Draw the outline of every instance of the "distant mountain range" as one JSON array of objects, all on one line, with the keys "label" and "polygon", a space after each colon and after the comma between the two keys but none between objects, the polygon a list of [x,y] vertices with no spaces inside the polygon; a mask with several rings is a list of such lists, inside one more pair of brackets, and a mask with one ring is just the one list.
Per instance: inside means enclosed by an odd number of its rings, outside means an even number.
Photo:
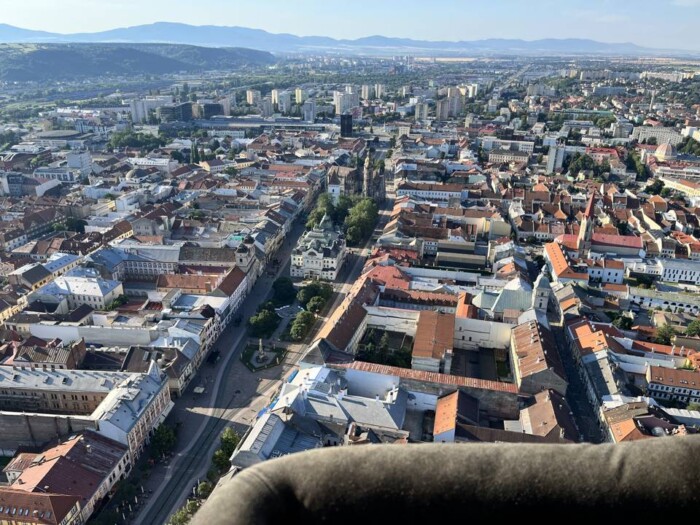
[{"label": "distant mountain range", "polygon": [[469,54],[583,54],[644,55],[670,52],[642,47],[632,43],[606,43],[585,39],[545,39],[530,41],[514,39],[491,39],[453,42],[449,41],[431,41],[373,36],[351,40],[340,40],[327,37],[311,36],[301,37],[290,34],[274,34],[263,30],[240,27],[212,26],[196,26],[180,23],[159,22],[149,24],[92,33],[64,34],[28,30],[0,23],[0,43],[83,43],[87,42],[116,43],[156,43],[183,44],[210,47],[245,47],[277,53],[302,52],[336,52],[372,54],[405,53],[428,55],[443,53],[452,55]]},{"label": "distant mountain range", "polygon": [[242,48],[217,48],[167,44],[123,44],[93,43],[87,44],[28,43],[24,44],[0,44],[0,80],[11,81],[37,81],[70,80],[107,75],[111,76],[173,73],[223,69],[232,70],[248,65],[262,65],[275,63],[276,58],[268,52]]}]

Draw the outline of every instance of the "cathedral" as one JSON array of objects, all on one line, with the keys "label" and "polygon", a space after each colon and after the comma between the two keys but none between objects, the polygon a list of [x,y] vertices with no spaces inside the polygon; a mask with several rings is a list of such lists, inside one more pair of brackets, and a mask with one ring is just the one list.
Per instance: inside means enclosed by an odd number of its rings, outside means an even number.
[{"label": "cathedral", "polygon": [[360,195],[364,197],[368,197],[379,203],[384,201],[386,195],[385,180],[384,174],[374,170],[372,160],[371,154],[368,154],[365,159],[363,169],[340,166],[332,166],[329,170],[327,176],[327,190],[331,197],[334,204],[338,202],[339,196],[344,195],[351,196],[356,195]]},{"label": "cathedral", "polygon": [[374,170],[372,164],[372,157],[370,153],[366,157],[363,172],[362,196],[371,198],[378,203],[383,202],[386,196],[385,179],[384,174]]}]

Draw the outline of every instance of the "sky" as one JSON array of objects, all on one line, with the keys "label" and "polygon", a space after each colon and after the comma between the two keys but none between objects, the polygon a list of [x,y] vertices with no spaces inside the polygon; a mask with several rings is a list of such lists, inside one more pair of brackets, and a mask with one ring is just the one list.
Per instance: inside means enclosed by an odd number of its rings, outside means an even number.
[{"label": "sky", "polygon": [[354,38],[373,35],[433,40],[473,40],[485,38],[519,38],[529,40],[544,38],[588,38],[605,42],[629,42],[655,48],[700,50],[700,31],[696,28],[700,18],[700,0],[371,0],[353,0],[349,2],[333,0],[128,0],[0,0],[0,22],[24,28],[63,33],[90,32],[162,21],[189,23],[195,25],[224,25],[256,28],[278,33]]}]

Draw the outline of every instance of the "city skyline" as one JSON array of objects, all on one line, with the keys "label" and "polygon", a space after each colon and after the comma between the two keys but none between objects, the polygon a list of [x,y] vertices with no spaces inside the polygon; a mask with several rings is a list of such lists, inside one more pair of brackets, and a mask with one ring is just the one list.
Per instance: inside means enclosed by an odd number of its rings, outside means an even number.
[{"label": "city skyline", "polygon": [[700,37],[694,29],[692,21],[700,16],[700,0],[678,0],[626,2],[613,2],[609,0],[558,2],[547,0],[526,6],[514,0],[502,0],[494,5],[478,0],[462,5],[446,0],[437,0],[428,6],[409,0],[398,5],[394,2],[380,3],[358,0],[352,12],[342,13],[332,10],[318,0],[301,0],[292,7],[276,0],[269,0],[263,4],[242,0],[233,5],[222,0],[209,0],[207,10],[178,9],[192,6],[181,0],[154,0],[145,5],[134,0],[121,0],[106,5],[95,0],[65,0],[59,4],[48,0],[28,0],[3,13],[4,23],[22,28],[69,34],[100,31],[164,21],[203,25],[237,26],[261,29],[274,33],[289,33],[301,36],[327,36],[340,39],[352,39],[375,35],[430,40],[464,41],[492,38],[535,40],[546,38],[585,38],[605,42],[630,42],[649,48],[700,50]]}]

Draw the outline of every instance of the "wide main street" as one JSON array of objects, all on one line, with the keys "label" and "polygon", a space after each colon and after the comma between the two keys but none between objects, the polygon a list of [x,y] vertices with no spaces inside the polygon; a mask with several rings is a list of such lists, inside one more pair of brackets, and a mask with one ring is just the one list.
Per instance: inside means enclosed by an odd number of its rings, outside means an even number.
[{"label": "wide main street", "polygon": [[[274,280],[281,276],[288,276],[292,250],[304,230],[304,223],[298,222],[289,233],[276,258],[283,262],[273,277],[263,272],[237,314],[244,320],[239,327],[229,325],[222,333],[214,347],[220,351],[220,359],[215,367],[205,362],[183,397],[175,401],[175,407],[169,417],[169,423],[179,423],[178,441],[173,458],[168,464],[155,466],[144,484],[144,489],[152,491],[134,522],[145,525],[166,523],[170,516],[184,504],[198,480],[204,480],[211,463],[211,456],[219,445],[219,437],[225,426],[232,426],[242,435],[254,421],[260,410],[267,406],[289,372],[302,357],[305,345],[290,345],[286,358],[280,366],[253,373],[238,359],[248,339],[245,323],[256,311],[257,306],[269,297]],[[370,238],[362,248],[350,251],[334,287],[337,293],[328,313],[338,307],[345,294],[361,273],[365,260],[363,254],[372,242]],[[377,227],[383,227],[388,221],[394,200],[387,200],[381,210]],[[207,391],[198,397],[192,391],[197,386],[204,386]]]}]

